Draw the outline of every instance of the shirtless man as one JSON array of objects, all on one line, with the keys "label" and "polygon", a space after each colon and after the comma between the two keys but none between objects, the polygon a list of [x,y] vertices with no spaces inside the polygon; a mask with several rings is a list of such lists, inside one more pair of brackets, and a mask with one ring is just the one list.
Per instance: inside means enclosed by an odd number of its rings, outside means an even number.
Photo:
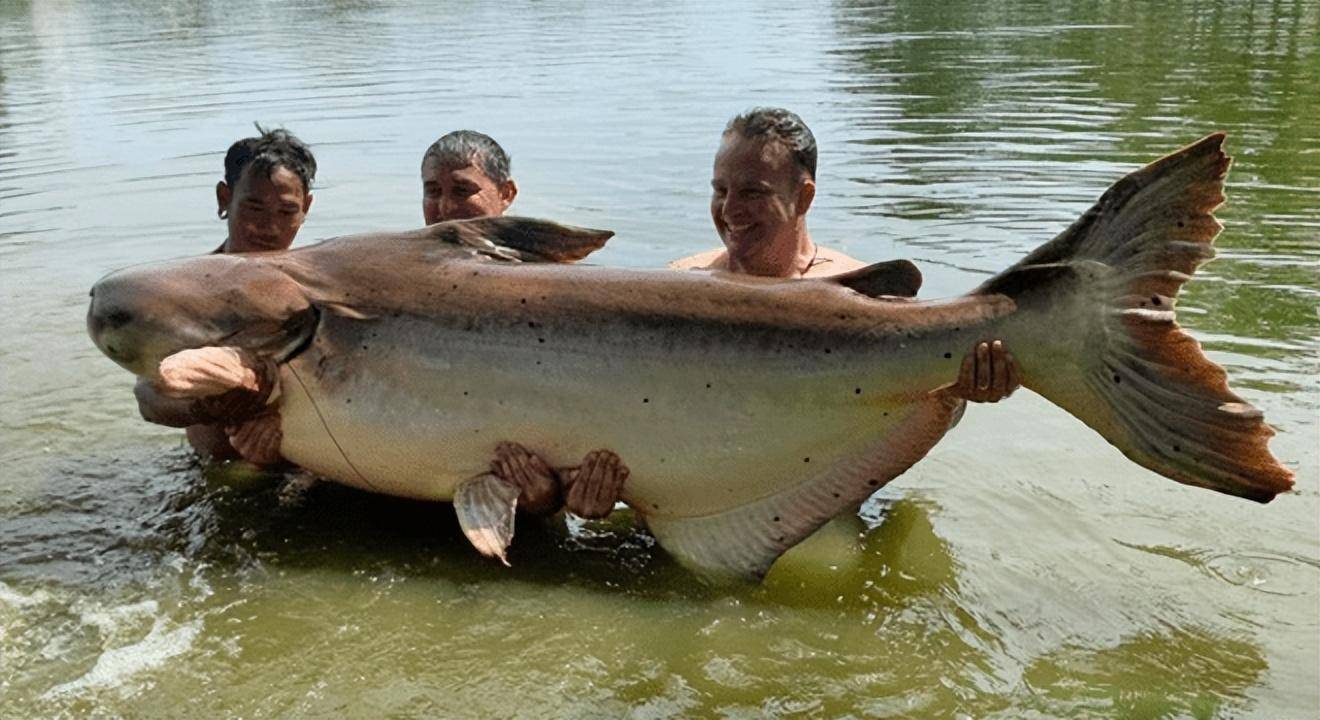
[{"label": "shirtless man", "polygon": [[[516,198],[518,189],[510,173],[510,159],[502,147],[491,137],[477,131],[459,130],[443,135],[424,152],[421,166],[423,218],[426,224],[483,217],[502,216]],[[491,466],[492,473],[520,488],[518,507],[531,513],[548,514],[563,508],[585,517],[604,517],[612,508],[628,472],[614,453],[603,450],[592,451],[579,467],[554,471],[538,456],[514,442],[503,442],[496,446],[496,456]]]},{"label": "shirtless man", "polygon": [[[671,262],[669,267],[791,279],[827,277],[863,268],[866,263],[815,243],[807,230],[806,217],[816,194],[817,145],[810,130],[796,114],[779,108],[758,108],[733,118],[726,127],[713,165],[711,217],[724,246]],[[957,381],[932,398],[930,411],[946,418],[950,428],[962,417],[966,401],[994,403],[1011,395],[1020,385],[1018,368],[1010,353],[998,341],[978,343],[964,358]],[[585,468],[589,482],[576,484],[581,497],[575,498],[585,517],[604,517],[617,501],[628,471],[611,452],[607,460]],[[573,498],[572,486],[566,492]]]},{"label": "shirtless man", "polygon": [[[810,130],[798,115],[781,108],[757,108],[733,118],[726,127],[714,162],[710,215],[724,246],[672,262],[670,268],[713,270],[780,278],[815,278],[840,274],[865,267],[865,263],[837,251],[817,246],[806,227],[806,217],[816,194],[817,145]],[[1011,395],[1019,386],[1017,365],[999,341],[978,343],[964,358],[957,383],[945,391],[954,400],[995,403]],[[956,416],[961,417],[962,403],[956,403]]]},{"label": "shirtless man", "polygon": [[[177,362],[162,368],[163,386],[141,378],[134,389],[141,415],[148,421],[173,427],[185,427],[188,440],[200,456],[221,460],[244,458],[258,464],[279,464],[279,416],[271,410],[239,425],[227,425],[223,419],[263,409],[270,397],[276,372],[273,364],[260,362],[225,348],[210,348],[194,351],[193,364],[187,367]],[[316,171],[316,161],[306,145],[285,129],[265,130],[258,126],[259,136],[241,139],[230,146],[224,160],[225,176],[216,186],[217,215],[227,222],[227,237],[214,253],[241,253],[288,249],[302,225],[314,199],[310,190]]]}]

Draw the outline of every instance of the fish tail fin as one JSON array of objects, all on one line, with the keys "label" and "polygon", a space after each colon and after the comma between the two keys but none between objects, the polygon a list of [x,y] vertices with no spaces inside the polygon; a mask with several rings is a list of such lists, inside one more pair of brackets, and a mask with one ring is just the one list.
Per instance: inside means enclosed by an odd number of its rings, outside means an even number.
[{"label": "fish tail fin", "polygon": [[976,290],[980,294],[1000,294],[1012,297],[1029,320],[1017,329],[1036,338],[1028,347],[1043,349],[1035,358],[1013,349],[1023,368],[1024,384],[1082,420],[1138,464],[1177,481],[1265,503],[1291,488],[1294,474],[1277,461],[1266,446],[1273,433],[1260,412],[1229,390],[1225,371],[1204,355],[1198,342],[1178,327],[1173,309],[1178,292],[1199,265],[1214,256],[1211,244],[1222,227],[1212,213],[1224,201],[1223,182],[1231,161],[1221,148],[1226,135],[1217,132],[1130,174],[1113,185],[1088,212],[1064,232]]}]

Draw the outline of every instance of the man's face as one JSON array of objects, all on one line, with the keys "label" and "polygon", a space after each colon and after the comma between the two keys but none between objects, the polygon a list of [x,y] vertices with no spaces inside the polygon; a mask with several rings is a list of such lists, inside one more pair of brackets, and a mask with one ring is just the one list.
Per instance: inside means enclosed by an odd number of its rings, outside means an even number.
[{"label": "man's face", "polygon": [[312,195],[305,191],[301,180],[295,173],[281,166],[277,167],[267,176],[265,172],[248,165],[233,188],[222,182],[217,186],[217,199],[221,208],[228,212],[228,235],[227,252],[249,252],[288,249],[304,221],[312,201]]},{"label": "man's face", "polygon": [[503,215],[517,194],[516,186],[511,179],[499,185],[473,163],[460,166],[442,164],[435,156],[426,156],[422,166],[423,200],[422,207],[426,225],[444,221]]},{"label": "man's face", "polygon": [[803,218],[814,194],[814,182],[795,164],[787,147],[777,140],[762,138],[746,138],[732,134],[725,136],[715,159],[712,183],[711,212],[715,226],[729,254],[731,269],[761,275],[784,276],[793,269],[800,238],[805,229]]}]

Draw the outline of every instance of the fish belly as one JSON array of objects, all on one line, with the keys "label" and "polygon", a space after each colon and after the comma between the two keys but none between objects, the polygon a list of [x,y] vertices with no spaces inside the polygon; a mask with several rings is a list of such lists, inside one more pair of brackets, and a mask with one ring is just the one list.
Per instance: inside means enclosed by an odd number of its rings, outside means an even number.
[{"label": "fish belly", "polygon": [[710,352],[708,346],[669,342],[653,348],[614,333],[577,334],[548,332],[542,343],[500,332],[475,332],[407,317],[366,322],[330,318],[307,350],[284,366],[282,374],[283,455],[294,463],[333,480],[372,491],[418,499],[451,500],[457,483],[487,471],[499,442],[519,442],[557,468],[577,465],[589,451],[603,447],[618,453],[631,472],[623,499],[650,514],[700,516],[748,503],[810,480],[841,462],[853,461],[899,425],[933,384],[933,378],[900,371],[911,362],[835,357],[827,367],[815,355],[764,357],[764,353]]}]

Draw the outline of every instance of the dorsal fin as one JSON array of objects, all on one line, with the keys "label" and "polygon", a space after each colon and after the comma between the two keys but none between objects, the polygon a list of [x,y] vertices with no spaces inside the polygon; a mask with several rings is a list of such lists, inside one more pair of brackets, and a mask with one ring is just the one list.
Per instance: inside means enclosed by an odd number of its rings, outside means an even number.
[{"label": "dorsal fin", "polygon": [[555,223],[550,221],[518,217],[489,217],[438,223],[417,231],[415,236],[470,248],[495,259],[528,262],[572,262],[580,260],[601,247],[614,235],[612,231],[583,228]]},{"label": "dorsal fin", "polygon": [[922,274],[912,262],[905,260],[894,260],[869,265],[859,269],[838,275],[828,277],[827,280],[837,283],[869,297],[877,297],[884,296],[910,298],[916,297],[922,283]]}]

